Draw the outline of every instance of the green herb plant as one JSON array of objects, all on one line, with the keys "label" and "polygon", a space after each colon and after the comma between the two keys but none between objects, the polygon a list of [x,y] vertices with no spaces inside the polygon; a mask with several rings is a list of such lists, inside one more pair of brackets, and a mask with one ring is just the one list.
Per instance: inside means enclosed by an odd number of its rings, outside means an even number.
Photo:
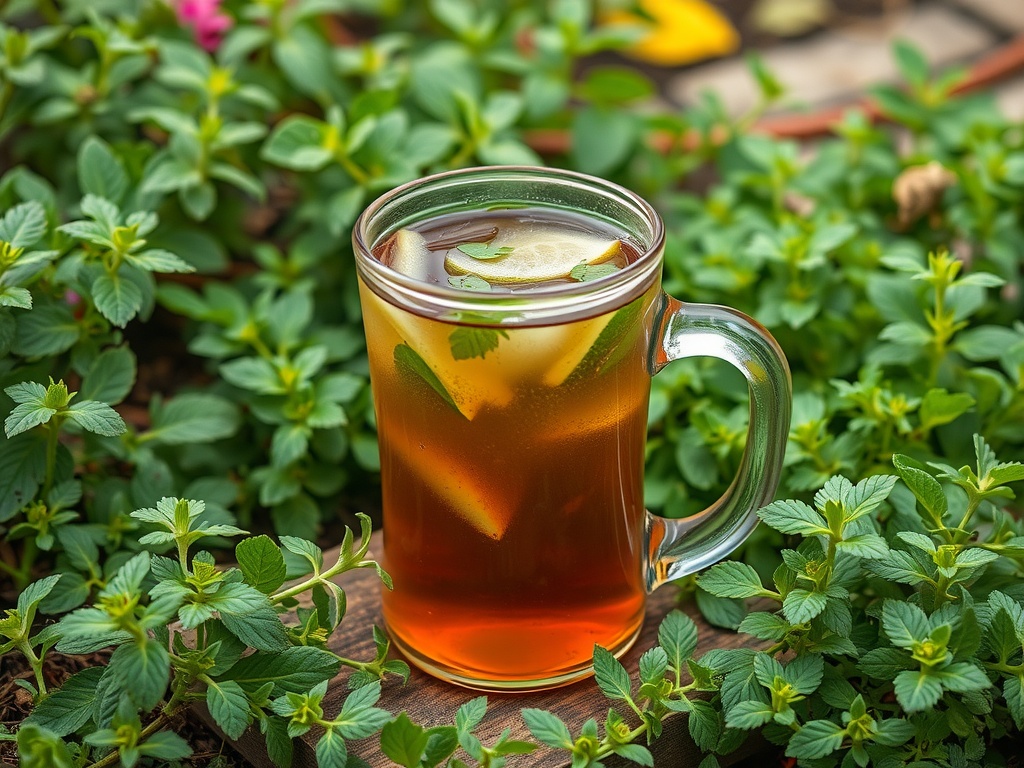
[{"label": "green herb plant", "polygon": [[[235,739],[254,722],[265,738],[269,754],[278,765],[290,765],[293,738],[317,724],[325,729],[316,746],[321,765],[345,766],[345,740],[368,737],[390,719],[390,714],[373,706],[380,695],[380,680],[389,674],[405,679],[410,671],[403,661],[387,660],[388,641],[377,629],[378,656],[369,662],[343,658],[325,649],[326,640],[344,617],[347,598],[331,578],[355,568],[374,568],[387,587],[391,580],[368,555],[370,520],[362,516],[359,543],[347,528],[336,562],[326,565],[317,545],[296,537],[281,537],[279,546],[266,536],[244,538],[235,549],[238,567],[219,568],[207,551],[192,551],[199,541],[245,534],[235,526],[209,522],[203,502],[165,497],[154,507],[134,511],[131,516],[152,530],[139,541],[157,552],[170,551],[171,558],[142,550],[122,565],[106,583],[91,606],[77,609],[31,636],[35,611],[62,577],[58,573],[30,585],[0,623],[4,652],[13,648],[24,654],[35,674],[36,685],[21,681],[39,703],[17,733],[19,751],[26,766],[134,765],[144,756],[166,761],[187,757],[193,750],[169,728],[187,706],[202,700],[223,732]],[[57,691],[47,692],[42,669],[47,653],[86,654],[113,648],[105,665],[88,667],[68,678]],[[353,690],[335,719],[324,719],[318,703],[341,664],[355,669],[349,683]],[[299,568],[287,566],[284,551],[290,552]],[[287,577],[303,577],[285,588]],[[299,596],[309,597],[309,604],[299,605]]]},{"label": "green herb plant", "polygon": [[[313,543],[325,522],[375,504],[379,460],[349,233],[359,211],[378,194],[430,172],[486,163],[551,163],[617,180],[653,202],[667,222],[664,287],[684,299],[734,305],[765,323],[786,350],[797,395],[780,501],[734,562],[680,585],[710,623],[754,634],[767,649],[692,655],[689,624],[674,613],[633,683],[598,650],[599,683],[618,713],[568,732],[542,713],[524,715],[536,743],[568,751],[577,768],[614,753],[643,764],[664,716],[685,709],[691,733],[705,751],[725,754],[753,727],[805,765],[999,765],[1021,726],[1020,524],[1001,506],[1019,470],[990,456],[1019,457],[1024,441],[1024,299],[1019,242],[1024,241],[1024,132],[999,112],[991,95],[957,96],[958,73],[933,75],[919,51],[900,42],[894,51],[904,82],[872,94],[893,132],[853,109],[812,149],[748,131],[766,106],[785,101],[785,88],[754,58],[751,71],[762,94],[753,112],[732,118],[712,93],[684,111],[649,106],[655,85],[629,67],[579,60],[634,40],[637,30],[602,23],[597,3],[578,0],[368,2],[364,0],[224,0],[232,26],[209,50],[193,40],[166,2],[13,0],[0,4],[0,158],[0,494],[0,650],[25,657],[35,710],[16,735],[24,764],[54,766],[172,761],[188,751],[167,726],[199,697],[229,735],[251,723],[264,730],[276,761],[286,765],[290,730],[320,726],[323,765],[360,764],[342,745],[384,729],[382,748],[398,765],[500,765],[529,747],[510,733],[483,745],[484,702],[470,703],[449,726],[422,725],[378,712],[374,688],[387,673],[402,675],[379,632],[374,660],[340,659],[323,648],[345,611],[329,577],[360,562],[324,565]],[[645,502],[662,515],[684,516],[706,507],[736,471],[746,435],[746,385],[711,362],[681,361],[653,379]],[[56,687],[47,684],[47,658],[86,647],[109,659]],[[320,687],[342,664],[353,668],[354,696],[345,714],[322,712]],[[450,338],[454,361],[485,356],[501,342],[500,330],[465,328]],[[242,539],[229,569],[210,556],[243,530],[291,534]],[[273,657],[286,682],[266,687],[240,675]],[[486,291],[487,282],[471,275],[452,278],[460,288]],[[594,279],[607,265],[573,269],[572,279]],[[400,364],[430,370],[399,346]]]},{"label": "green herb plant", "polygon": [[772,645],[764,651],[713,651],[721,677],[718,699],[726,729],[762,729],[765,736],[805,765],[995,765],[1018,750],[1012,743],[1001,751],[998,742],[1024,723],[1019,660],[1024,640],[1019,583],[1021,523],[1001,506],[1014,495],[1008,484],[1024,480],[1024,464],[999,462],[985,440],[975,436],[976,463],[956,469],[940,462],[925,464],[898,454],[892,459],[897,475],[873,475],[855,485],[841,476],[831,478],[815,496],[813,506],[794,500],[775,502],[758,512],[764,524],[799,541],[796,548],[782,550],[783,561],[766,587],[753,568],[735,561],[715,565],[697,579],[702,588],[721,598],[757,598],[775,609],[747,613],[739,629]]}]

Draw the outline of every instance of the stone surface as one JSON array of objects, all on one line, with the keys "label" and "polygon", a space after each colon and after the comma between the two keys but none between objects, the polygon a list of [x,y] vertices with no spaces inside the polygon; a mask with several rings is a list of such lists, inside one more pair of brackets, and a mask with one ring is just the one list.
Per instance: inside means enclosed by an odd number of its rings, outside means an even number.
[{"label": "stone surface", "polygon": [[1024,0],[953,0],[956,4],[968,9],[980,17],[990,21],[1001,28],[1014,32],[1024,32]]},{"label": "stone surface", "polygon": [[[974,21],[946,7],[930,5],[919,7],[881,23],[828,31],[806,41],[792,43],[763,51],[762,56],[766,65],[789,90],[781,109],[790,110],[795,108],[837,103],[861,94],[865,88],[876,83],[897,81],[898,73],[892,54],[892,43],[898,39],[905,39],[920,48],[932,66],[938,68],[970,59],[991,49],[998,42],[995,34]],[[730,114],[742,115],[757,104],[758,90],[743,59],[731,59],[706,65],[680,74],[666,86],[669,97],[681,104],[693,103],[702,91],[711,90],[718,94]],[[1024,7],[1024,0],[1001,0],[1007,3]]]},{"label": "stone surface", "polygon": [[994,89],[995,98],[1002,112],[1011,120],[1024,120],[1024,78],[1018,78]]}]

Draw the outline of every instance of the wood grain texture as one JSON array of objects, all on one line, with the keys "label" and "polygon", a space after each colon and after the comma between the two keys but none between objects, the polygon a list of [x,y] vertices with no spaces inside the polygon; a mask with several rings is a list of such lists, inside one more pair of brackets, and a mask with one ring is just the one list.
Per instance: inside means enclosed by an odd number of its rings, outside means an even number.
[{"label": "wood grain texture", "polygon": [[[496,738],[504,728],[511,728],[514,738],[531,739],[518,712],[525,707],[546,708],[561,717],[575,734],[590,716],[602,723],[610,704],[591,679],[561,688],[529,694],[489,693],[488,714],[477,732],[486,745]],[[395,713],[406,711],[413,721],[426,727],[452,724],[458,706],[481,693],[450,685],[431,677],[414,667],[408,683],[403,686],[393,678],[385,683],[379,706]],[[372,659],[375,653],[371,627],[382,624],[379,580],[371,569],[343,573],[336,581],[347,593],[348,609],[344,622],[329,643],[330,649],[342,656],[355,659]],[[689,737],[684,715],[673,715],[666,721],[662,737],[650,745],[657,768],[695,768],[704,756]],[[641,653],[656,643],[658,624],[676,604],[676,591],[669,586],[656,591],[648,600],[645,624],[636,645],[621,659],[633,676]],[[697,613],[691,613],[699,632],[698,656],[713,648],[744,647],[752,638],[709,626]],[[252,727],[234,745],[255,768],[272,768],[261,735]],[[531,754],[510,758],[510,768],[562,768],[569,763],[553,750],[542,748]],[[349,753],[359,756],[373,768],[391,768],[394,764],[380,752],[378,735],[349,744]],[[351,670],[344,669],[331,683],[322,705],[326,716],[335,717],[348,693],[346,682]],[[295,741],[294,768],[316,768],[314,749],[321,730],[316,729]],[[762,744],[752,739],[745,747],[721,761],[728,766],[757,750]],[[370,553],[379,557],[382,538],[379,532],[373,536]],[[617,759],[604,761],[609,768],[621,768],[629,764]],[[337,550],[325,553],[325,560],[333,563]]]}]

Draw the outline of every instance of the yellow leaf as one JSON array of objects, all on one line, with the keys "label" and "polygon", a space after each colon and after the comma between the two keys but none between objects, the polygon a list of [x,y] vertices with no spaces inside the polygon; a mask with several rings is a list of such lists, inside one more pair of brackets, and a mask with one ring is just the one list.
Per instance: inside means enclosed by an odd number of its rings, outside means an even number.
[{"label": "yellow leaf", "polygon": [[702,0],[640,0],[640,8],[651,18],[647,19],[624,11],[612,11],[603,18],[608,24],[638,24],[650,30],[636,45],[626,50],[626,54],[641,61],[661,66],[677,66],[732,53],[739,47],[739,35],[726,17],[709,3]]}]

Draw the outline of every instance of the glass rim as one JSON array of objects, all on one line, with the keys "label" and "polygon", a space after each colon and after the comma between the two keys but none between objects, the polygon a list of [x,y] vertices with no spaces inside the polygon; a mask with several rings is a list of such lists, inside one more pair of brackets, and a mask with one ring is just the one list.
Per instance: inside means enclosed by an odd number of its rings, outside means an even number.
[{"label": "glass rim", "polygon": [[[588,174],[545,166],[493,165],[450,170],[422,177],[396,187],[378,197],[363,210],[353,226],[352,237],[357,269],[361,279],[382,298],[407,310],[430,317],[466,320],[465,315],[499,313],[503,315],[490,323],[480,317],[480,325],[539,325],[599,314],[626,303],[646,291],[660,271],[665,232],[663,220],[651,204],[639,195],[620,185]],[[527,291],[494,293],[466,291],[445,284],[426,282],[391,269],[372,256],[372,247],[380,238],[369,241],[369,226],[376,216],[407,195],[430,185],[490,175],[542,180],[547,177],[578,184],[634,210],[650,228],[649,242],[636,243],[643,248],[637,259],[615,273],[591,281],[540,286]]]}]

